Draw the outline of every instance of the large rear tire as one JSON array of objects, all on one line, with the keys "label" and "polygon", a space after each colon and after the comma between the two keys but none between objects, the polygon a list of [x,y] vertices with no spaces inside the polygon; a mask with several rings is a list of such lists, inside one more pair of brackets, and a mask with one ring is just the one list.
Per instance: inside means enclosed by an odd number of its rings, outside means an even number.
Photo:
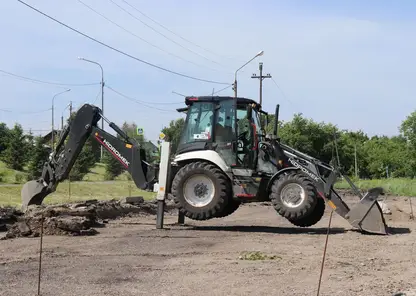
[{"label": "large rear tire", "polygon": [[326,207],[324,199],[320,198],[318,198],[317,203],[315,207],[311,213],[307,216],[303,218],[299,219],[288,219],[289,222],[296,226],[301,227],[309,227],[314,225],[319,222],[322,218],[325,212]]},{"label": "large rear tire", "polygon": [[228,198],[231,193],[231,185],[229,179],[219,168],[208,162],[197,161],[187,164],[178,171],[172,182],[172,193],[176,207],[187,217],[194,220],[205,220],[214,218],[219,214],[224,211],[228,203]]},{"label": "large rear tire", "polygon": [[[270,198],[275,209],[279,214],[287,219],[296,220],[306,217],[312,212],[317,203],[318,197],[314,186],[311,180],[307,176],[300,172],[294,171],[281,176],[272,183]],[[300,191],[292,196],[290,194],[290,190]]]},{"label": "large rear tire", "polygon": [[228,216],[232,214],[238,209],[242,202],[231,197],[229,197],[229,199],[228,203],[222,212],[218,213],[216,216],[216,218],[222,218]]}]

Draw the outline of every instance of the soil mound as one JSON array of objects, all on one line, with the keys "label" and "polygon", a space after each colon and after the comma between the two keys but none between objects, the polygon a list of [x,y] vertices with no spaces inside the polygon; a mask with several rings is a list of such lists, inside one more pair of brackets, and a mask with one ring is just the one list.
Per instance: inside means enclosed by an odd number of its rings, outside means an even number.
[{"label": "soil mound", "polygon": [[[124,217],[130,217],[140,215],[156,215],[157,209],[157,201],[144,201],[142,197],[128,197],[121,200],[113,200],[105,201],[91,200],[79,203],[67,204],[30,206],[25,213],[11,207],[6,207],[0,208],[0,230],[7,233],[0,239],[7,239],[21,237],[36,237],[40,235],[41,228],[43,223],[43,231],[44,235],[94,235],[98,233],[97,228],[104,227],[108,220]],[[165,211],[169,212],[174,209],[173,205],[166,201]]]}]

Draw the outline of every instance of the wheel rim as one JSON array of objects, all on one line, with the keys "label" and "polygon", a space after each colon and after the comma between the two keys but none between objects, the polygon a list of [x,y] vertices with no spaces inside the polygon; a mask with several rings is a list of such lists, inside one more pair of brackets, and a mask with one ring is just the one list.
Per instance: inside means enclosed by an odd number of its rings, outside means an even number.
[{"label": "wheel rim", "polygon": [[199,175],[194,175],[189,178],[184,182],[183,189],[184,199],[190,204],[195,207],[201,207],[205,206],[210,203],[213,199],[215,194],[215,185],[211,179],[204,175],[198,174]]},{"label": "wheel rim", "polygon": [[292,208],[295,208],[299,206],[304,201],[306,197],[306,193],[302,186],[296,183],[291,183],[284,186],[281,191],[281,199],[285,206]]}]

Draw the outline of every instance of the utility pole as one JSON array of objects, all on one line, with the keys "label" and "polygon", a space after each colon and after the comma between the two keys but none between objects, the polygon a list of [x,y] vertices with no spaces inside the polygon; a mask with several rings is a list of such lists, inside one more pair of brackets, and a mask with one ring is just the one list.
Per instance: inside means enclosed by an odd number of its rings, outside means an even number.
[{"label": "utility pole", "polygon": [[72,89],[68,89],[66,90],[61,92],[54,95],[52,99],[52,123],[51,142],[52,142],[51,145],[53,151],[54,149],[54,118],[54,101],[57,96],[66,92],[70,91]]},{"label": "utility pole", "polygon": [[[70,101],[70,103],[65,107],[64,112],[66,108],[69,107],[69,119],[72,113],[72,101]],[[61,130],[63,130],[64,120],[63,112],[62,111],[61,120]]]},{"label": "utility pole", "polygon": [[260,75],[258,76],[255,74],[252,75],[251,78],[255,78],[259,79],[260,83],[259,92],[259,101],[260,107],[262,104],[262,85],[263,79],[268,78],[270,78],[273,77],[269,74],[268,74],[264,76],[263,73],[263,63],[261,62],[260,61],[259,66]]}]

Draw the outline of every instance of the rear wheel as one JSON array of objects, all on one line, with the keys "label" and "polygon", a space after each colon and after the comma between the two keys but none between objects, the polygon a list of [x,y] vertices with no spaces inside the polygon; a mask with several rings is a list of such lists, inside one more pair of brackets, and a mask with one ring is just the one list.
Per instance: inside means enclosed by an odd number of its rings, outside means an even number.
[{"label": "rear wheel", "polygon": [[281,216],[291,220],[298,220],[307,216],[313,211],[318,199],[317,194],[314,186],[311,180],[305,175],[300,172],[295,171],[283,175],[274,181],[271,190],[270,198],[275,209]]},{"label": "rear wheel", "polygon": [[205,220],[214,218],[219,214],[224,211],[228,203],[228,197],[231,193],[231,186],[228,177],[218,168],[211,163],[203,162],[193,162],[186,165],[179,170],[172,181],[172,193],[175,203],[179,210],[187,217],[194,220]]},{"label": "rear wheel", "polygon": [[241,201],[237,200],[233,199],[235,198],[230,197],[228,203],[222,212],[219,213],[215,216],[218,218],[222,218],[230,215],[236,211],[239,207],[241,205]]},{"label": "rear wheel", "polygon": [[307,216],[303,218],[297,219],[288,219],[289,222],[296,226],[301,227],[309,227],[314,225],[318,222],[320,221],[324,214],[326,208],[324,199],[320,198],[318,198],[317,203],[315,207],[311,213]]}]

